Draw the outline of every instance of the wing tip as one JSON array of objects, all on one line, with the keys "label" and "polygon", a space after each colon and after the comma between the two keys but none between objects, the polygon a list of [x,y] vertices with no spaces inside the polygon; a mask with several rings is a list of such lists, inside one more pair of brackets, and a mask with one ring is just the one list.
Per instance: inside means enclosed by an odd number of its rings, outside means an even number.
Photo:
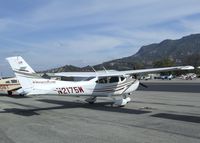
[{"label": "wing tip", "polygon": [[192,70],[196,69],[192,66],[185,66],[181,67],[181,70]]}]

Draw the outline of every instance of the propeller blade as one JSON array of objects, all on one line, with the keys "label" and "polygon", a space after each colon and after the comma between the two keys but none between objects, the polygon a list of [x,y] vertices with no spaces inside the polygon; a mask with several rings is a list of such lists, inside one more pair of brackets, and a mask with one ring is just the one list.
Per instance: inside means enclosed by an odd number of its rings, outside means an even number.
[{"label": "propeller blade", "polygon": [[131,75],[136,79],[138,79],[137,75],[135,74]]}]

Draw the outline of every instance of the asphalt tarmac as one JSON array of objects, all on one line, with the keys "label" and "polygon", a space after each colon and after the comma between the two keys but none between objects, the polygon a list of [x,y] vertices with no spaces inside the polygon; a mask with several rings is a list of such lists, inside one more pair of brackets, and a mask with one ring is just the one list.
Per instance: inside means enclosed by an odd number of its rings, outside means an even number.
[{"label": "asphalt tarmac", "polygon": [[168,80],[156,80],[140,81],[145,84],[148,88],[143,88],[145,87],[140,86],[138,90],[147,91],[162,91],[179,92],[183,92],[196,93],[200,93],[200,79],[188,80],[179,80],[175,79],[170,81]]},{"label": "asphalt tarmac", "polygon": [[[14,97],[0,96],[0,143],[80,143],[161,143],[200,143],[200,93],[194,92],[180,92],[177,87],[178,92],[160,91],[136,91],[132,97],[132,101],[123,108],[113,107],[111,105],[111,100],[104,98],[99,99],[96,104],[90,105],[86,103],[80,98],[65,97],[59,96]],[[170,86],[173,82],[167,81]],[[188,81],[181,81],[184,83]],[[191,82],[187,84],[191,84],[194,82]]]}]

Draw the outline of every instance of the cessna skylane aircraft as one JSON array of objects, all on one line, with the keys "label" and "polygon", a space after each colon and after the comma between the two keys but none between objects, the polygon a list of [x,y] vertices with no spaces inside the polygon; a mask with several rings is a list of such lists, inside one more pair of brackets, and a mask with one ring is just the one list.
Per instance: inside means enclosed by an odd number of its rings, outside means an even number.
[{"label": "cessna skylane aircraft", "polygon": [[[80,97],[81,96],[88,96],[85,101],[91,104],[95,102],[97,97],[110,97],[114,100],[114,105],[120,106],[124,106],[126,104],[131,101],[130,95],[137,89],[140,84],[139,80],[133,75],[140,73],[157,72],[162,71],[185,70],[191,70],[195,68],[191,66],[164,67],[166,68],[142,69],[138,70],[120,71],[116,71],[112,70],[95,72],[72,72],[58,73],[54,75],[58,76],[63,77],[64,80],[52,79],[46,79],[41,77],[37,75],[33,69],[26,63],[22,57],[17,56],[15,57],[11,57],[7,58],[7,59],[13,70],[22,87],[23,94],[28,95],[60,95]],[[115,98],[120,96],[120,99]]]}]

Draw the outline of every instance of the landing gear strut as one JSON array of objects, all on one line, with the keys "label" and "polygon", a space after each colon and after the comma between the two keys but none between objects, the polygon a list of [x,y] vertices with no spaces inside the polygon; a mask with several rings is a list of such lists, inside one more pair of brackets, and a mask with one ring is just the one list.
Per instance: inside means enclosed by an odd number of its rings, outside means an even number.
[{"label": "landing gear strut", "polygon": [[131,98],[129,97],[126,96],[128,95],[123,95],[123,100],[124,98],[127,102],[128,104],[131,100]]}]

